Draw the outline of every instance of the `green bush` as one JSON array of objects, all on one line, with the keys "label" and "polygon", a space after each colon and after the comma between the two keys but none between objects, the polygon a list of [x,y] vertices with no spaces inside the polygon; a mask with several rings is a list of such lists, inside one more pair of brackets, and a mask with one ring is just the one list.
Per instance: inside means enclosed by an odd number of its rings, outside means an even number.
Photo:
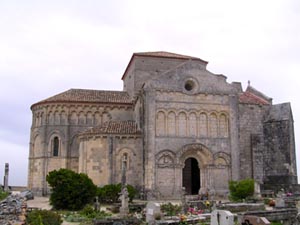
[{"label": "green bush", "polygon": [[63,222],[60,215],[55,212],[46,210],[36,210],[29,212],[26,218],[26,224],[33,225],[59,225]]},{"label": "green bush", "polygon": [[[121,190],[122,185],[120,184],[110,184],[102,187],[98,188],[97,193],[98,198],[99,196],[99,201],[103,203],[114,203],[119,202],[119,198]],[[131,203],[134,197],[137,193],[137,191],[133,186],[129,185],[127,185],[127,187],[129,200]]]},{"label": "green bush", "polygon": [[6,198],[9,194],[10,193],[6,192],[2,191],[1,186],[0,188],[0,201]]},{"label": "green bush", "polygon": [[230,200],[235,201],[240,201],[248,198],[254,195],[254,180],[252,179],[244,179],[246,180],[234,181],[230,181],[229,183],[230,197],[229,195]]},{"label": "green bush", "polygon": [[85,174],[79,174],[67,169],[61,169],[57,171],[56,170],[52,171],[48,174],[46,178],[48,182],[52,189],[50,200],[50,204],[56,209],[79,210],[83,208],[87,204],[91,202],[94,198],[96,194],[97,187],[93,183],[91,179]]}]

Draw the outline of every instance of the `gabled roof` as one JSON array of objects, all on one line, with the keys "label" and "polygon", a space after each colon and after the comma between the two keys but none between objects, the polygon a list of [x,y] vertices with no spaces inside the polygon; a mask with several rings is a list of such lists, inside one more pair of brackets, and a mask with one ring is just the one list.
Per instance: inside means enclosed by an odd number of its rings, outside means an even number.
[{"label": "gabled roof", "polygon": [[91,128],[81,133],[81,135],[87,135],[106,134],[116,134],[131,135],[135,135],[140,134],[140,131],[138,131],[137,126],[137,125],[134,121],[128,120],[130,121],[108,121],[99,126]]},{"label": "gabled roof", "polygon": [[169,52],[161,51],[155,51],[153,52],[147,52],[133,53],[129,63],[128,64],[122,77],[122,81],[124,79],[130,66],[132,63],[135,57],[139,57],[139,56],[143,57],[147,57],[164,58],[176,59],[189,60],[195,60],[200,61],[203,63],[208,64],[208,62],[196,57],[184,55]]},{"label": "gabled roof", "polygon": [[61,93],[41,101],[32,105],[31,108],[34,106],[41,104],[48,103],[99,103],[120,104],[132,104],[132,102],[127,92],[119,91],[103,91],[99,90],[79,89],[71,89],[69,90]]},{"label": "gabled roof", "polygon": [[268,97],[254,88],[249,85],[248,86],[245,92],[241,93],[239,96],[239,102],[244,104],[248,104],[265,105],[272,105],[272,99]]}]

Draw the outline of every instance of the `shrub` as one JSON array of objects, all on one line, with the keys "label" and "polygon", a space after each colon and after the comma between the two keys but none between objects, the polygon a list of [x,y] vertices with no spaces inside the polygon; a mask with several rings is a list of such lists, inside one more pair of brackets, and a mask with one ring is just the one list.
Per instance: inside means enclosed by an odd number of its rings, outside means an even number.
[{"label": "shrub", "polygon": [[164,204],[162,204],[161,207],[161,211],[167,215],[165,216],[173,216],[178,215],[181,211],[182,210],[182,206],[180,205],[176,205],[169,202],[170,203]]},{"label": "shrub", "polygon": [[0,201],[6,198],[9,194],[10,193],[6,192],[2,191],[1,185],[0,187]]},{"label": "shrub", "polygon": [[60,215],[55,212],[46,210],[36,210],[29,212],[26,218],[26,224],[35,225],[59,225],[63,222]]},{"label": "shrub", "polygon": [[[110,185],[106,185],[97,189],[97,196],[99,197],[99,201],[103,203],[114,203],[119,202],[119,198],[121,190],[122,185],[120,184],[108,184]],[[137,193],[137,191],[133,186],[129,185],[127,185],[127,187],[129,200],[131,203],[134,197]]]},{"label": "shrub", "polygon": [[96,194],[97,187],[93,183],[91,179],[85,174],[79,174],[67,169],[61,169],[57,171],[55,170],[50,172],[46,177],[47,181],[52,188],[52,192],[50,198],[50,204],[56,209],[80,210],[88,203],[92,202]]},{"label": "shrub", "polygon": [[246,180],[236,181],[230,181],[229,184],[230,196],[230,200],[237,201],[243,200],[252,196],[253,196],[254,192],[254,180],[252,179],[244,179]]}]

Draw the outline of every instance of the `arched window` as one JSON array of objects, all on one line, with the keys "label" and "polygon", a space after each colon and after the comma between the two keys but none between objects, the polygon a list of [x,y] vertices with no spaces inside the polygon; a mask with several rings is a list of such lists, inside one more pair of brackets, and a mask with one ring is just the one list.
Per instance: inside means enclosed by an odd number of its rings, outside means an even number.
[{"label": "arched window", "polygon": [[179,136],[186,136],[187,134],[187,117],[185,113],[183,112],[181,112],[178,117],[178,124],[179,128],[178,130]]},{"label": "arched window", "polygon": [[200,116],[199,132],[200,136],[202,137],[206,137],[207,135],[207,128],[208,130],[207,121],[208,123],[207,119],[207,115],[205,113],[201,113]]},{"label": "arched window", "polygon": [[220,117],[219,121],[220,120],[219,124],[220,122],[220,136],[223,137],[228,137],[228,121],[226,115],[222,114]]},{"label": "arched window", "polygon": [[215,113],[211,113],[213,114],[210,114],[209,121],[210,133],[210,137],[217,137],[218,135],[218,124],[217,117]]},{"label": "arched window", "polygon": [[54,137],[53,142],[53,156],[58,156],[59,150],[59,138],[58,137]]},{"label": "arched window", "polygon": [[156,122],[156,132],[157,136],[164,136],[166,132],[165,131],[165,116],[164,112],[161,112],[161,111],[157,113]]},{"label": "arched window", "polygon": [[176,116],[174,112],[170,112],[168,115],[167,120],[168,122],[167,123],[168,127],[167,128],[169,137],[170,136],[175,136],[176,134]]},{"label": "arched window", "polygon": [[122,156],[121,169],[122,171],[123,169],[124,167],[127,171],[128,167],[128,153],[124,153]]},{"label": "arched window", "polygon": [[197,136],[197,117],[195,113],[191,113],[189,116],[189,136],[193,137]]}]

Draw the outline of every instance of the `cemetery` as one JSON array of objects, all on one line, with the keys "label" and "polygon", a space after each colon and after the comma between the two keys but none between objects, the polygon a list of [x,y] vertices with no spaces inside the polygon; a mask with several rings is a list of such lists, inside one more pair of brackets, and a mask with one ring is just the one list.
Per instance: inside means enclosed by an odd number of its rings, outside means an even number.
[{"label": "cemetery", "polygon": [[[19,224],[42,225],[58,225],[62,224],[75,225],[151,225],[230,225],[300,225],[300,218],[298,213],[299,207],[300,195],[296,193],[287,192],[283,189],[266,197],[260,193],[255,188],[254,181],[249,180],[231,183],[230,188],[230,192],[227,198],[220,198],[210,191],[205,194],[193,195],[189,195],[185,192],[185,188],[182,188],[180,199],[156,200],[146,200],[126,182],[126,169],[122,170],[122,183],[118,185],[110,185],[106,187],[99,188],[93,193],[94,184],[91,189],[86,188],[88,182],[78,182],[85,185],[80,187],[75,179],[90,180],[86,175],[82,176],[74,172],[63,169],[51,173],[47,176],[47,180],[52,188],[52,193],[49,199],[51,207],[46,210],[33,204],[34,197],[29,196],[27,191],[21,193],[7,192],[8,178],[8,166],[7,170],[4,187],[0,192],[0,225]],[[81,192],[75,196],[73,191],[69,190],[63,182],[65,181],[72,187]],[[63,193],[59,186],[60,184],[69,194]],[[78,178],[71,180],[66,179],[73,175]],[[59,179],[58,186],[53,185],[58,177]],[[56,194],[64,194],[63,198],[57,196]],[[81,197],[86,201],[81,201]],[[59,193],[55,192],[59,189]]]}]

